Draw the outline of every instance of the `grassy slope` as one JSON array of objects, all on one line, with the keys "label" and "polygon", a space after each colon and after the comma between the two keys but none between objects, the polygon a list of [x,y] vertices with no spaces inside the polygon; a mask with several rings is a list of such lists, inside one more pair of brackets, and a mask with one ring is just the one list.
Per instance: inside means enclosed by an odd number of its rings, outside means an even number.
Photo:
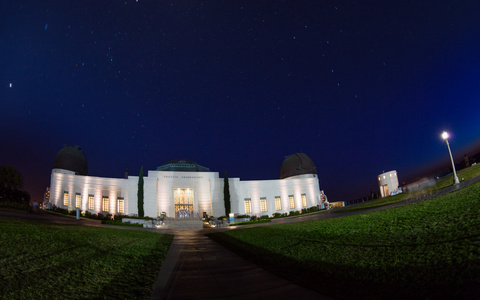
[{"label": "grassy slope", "polygon": [[480,185],[476,184],[461,190],[433,199],[388,210],[346,217],[256,228],[234,230],[215,235],[214,238],[228,245],[263,266],[291,280],[331,296],[344,299],[373,297],[392,298],[418,298],[433,297],[474,298],[480,294]]},{"label": "grassy slope", "polygon": [[173,236],[140,231],[75,226],[42,224],[23,221],[0,219],[0,293],[2,299],[60,299],[71,298],[80,299],[113,298],[149,298],[160,267],[172,240]]},{"label": "grassy slope", "polygon": [[[345,213],[349,212],[363,210],[378,207],[395,203],[411,198],[420,197],[423,195],[430,194],[447,187],[451,186],[453,182],[453,173],[452,175],[446,176],[440,179],[432,186],[416,192],[412,193],[405,193],[393,196],[383,198],[367,202],[363,204],[348,208],[337,211],[337,213]],[[480,176],[480,164],[475,165],[461,170],[457,173],[458,178],[462,181],[464,181],[461,179],[468,180],[475,177]]]}]

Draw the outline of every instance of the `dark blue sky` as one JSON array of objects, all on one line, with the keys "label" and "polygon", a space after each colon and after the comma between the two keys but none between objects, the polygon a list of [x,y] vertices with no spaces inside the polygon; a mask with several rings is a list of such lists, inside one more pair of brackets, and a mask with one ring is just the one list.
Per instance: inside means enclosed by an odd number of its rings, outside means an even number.
[{"label": "dark blue sky", "polygon": [[410,180],[433,167],[448,164],[448,152],[440,135],[443,130],[450,130],[452,150],[459,160],[480,142],[480,5],[477,1],[152,1],[55,1],[19,0],[0,3],[0,163],[14,166],[24,175],[26,189],[38,200],[49,183],[53,159],[64,144],[81,145],[88,160],[90,175],[122,177],[126,167],[136,176],[141,165],[151,170],[171,159],[182,158],[192,159],[214,171],[245,179],[276,179],[285,155],[303,151],[316,163],[321,187],[332,201],[355,199],[378,190],[375,176],[385,171],[397,169],[400,180]]}]

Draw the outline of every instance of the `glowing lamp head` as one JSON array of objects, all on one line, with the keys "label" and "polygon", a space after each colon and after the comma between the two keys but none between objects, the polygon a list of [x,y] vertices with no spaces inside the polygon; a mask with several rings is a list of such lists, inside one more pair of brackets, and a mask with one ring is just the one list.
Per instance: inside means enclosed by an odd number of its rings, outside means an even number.
[{"label": "glowing lamp head", "polygon": [[448,139],[449,135],[445,130],[442,134],[442,138],[445,140]]}]

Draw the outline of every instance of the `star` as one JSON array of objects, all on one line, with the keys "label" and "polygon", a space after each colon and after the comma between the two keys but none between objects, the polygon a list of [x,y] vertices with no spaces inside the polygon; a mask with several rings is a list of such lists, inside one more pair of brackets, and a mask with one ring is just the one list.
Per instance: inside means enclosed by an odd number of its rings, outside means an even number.
[{"label": "star", "polygon": [[12,88],[13,87],[13,83],[9,83],[9,88]]}]

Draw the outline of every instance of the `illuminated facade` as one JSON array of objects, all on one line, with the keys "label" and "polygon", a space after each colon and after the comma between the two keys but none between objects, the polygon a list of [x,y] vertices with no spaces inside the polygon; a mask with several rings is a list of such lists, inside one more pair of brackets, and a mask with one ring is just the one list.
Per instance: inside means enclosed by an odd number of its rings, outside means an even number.
[{"label": "illuminated facade", "polygon": [[[201,218],[205,212],[210,216],[225,216],[225,210],[223,190],[224,186],[224,179],[219,177],[219,172],[212,172],[208,169],[192,161],[184,160],[175,160],[159,167],[155,170],[149,170],[147,176],[144,176],[144,208],[145,216],[156,217],[164,213],[169,217],[182,218]],[[243,181],[238,178],[229,178],[229,184],[231,199],[231,211],[236,214],[265,215],[271,216],[275,213],[283,213],[319,205],[326,199],[320,190],[315,167],[301,171],[302,166],[314,164],[305,154],[292,154],[285,159],[280,172],[285,178],[274,180]],[[54,164],[51,177],[51,202],[56,206],[72,210],[78,208],[93,214],[100,213],[134,215],[138,213],[137,204],[138,176],[126,176],[126,178],[107,178],[81,175],[74,170],[63,169],[61,164]],[[285,168],[290,168],[293,164],[296,173],[291,176]],[[298,162],[292,164],[292,159]]]},{"label": "illuminated facade", "polygon": [[381,174],[377,176],[380,192],[382,198],[388,196],[397,194],[397,193],[401,192],[401,188],[399,191],[399,184],[398,180],[397,173],[394,169],[393,171],[386,172]]}]

